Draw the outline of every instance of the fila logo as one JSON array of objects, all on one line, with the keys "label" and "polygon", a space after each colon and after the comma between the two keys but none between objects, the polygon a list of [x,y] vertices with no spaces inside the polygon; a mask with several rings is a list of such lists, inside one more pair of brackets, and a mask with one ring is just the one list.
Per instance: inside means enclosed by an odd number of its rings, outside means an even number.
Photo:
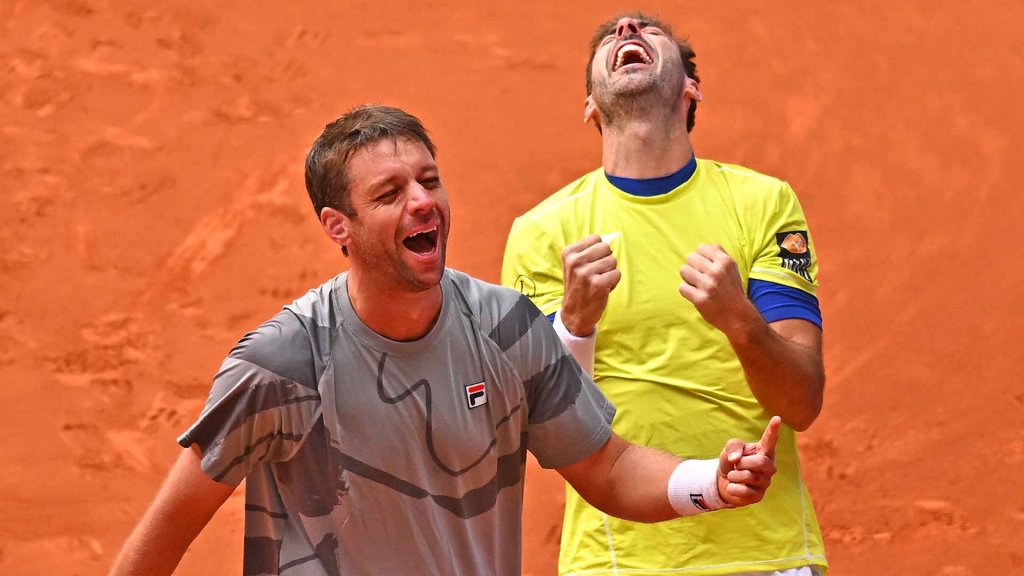
[{"label": "fila logo", "polygon": [[691,493],[690,496],[691,503],[699,509],[703,511],[707,511],[711,509],[707,504],[702,493]]},{"label": "fila logo", "polygon": [[486,390],[485,382],[482,382],[466,385],[465,390],[467,404],[470,409],[481,406],[487,403]]}]

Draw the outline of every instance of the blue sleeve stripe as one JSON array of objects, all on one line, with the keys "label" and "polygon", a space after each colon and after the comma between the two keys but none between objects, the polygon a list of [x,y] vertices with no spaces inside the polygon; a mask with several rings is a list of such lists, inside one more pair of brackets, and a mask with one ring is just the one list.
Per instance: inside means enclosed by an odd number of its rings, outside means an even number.
[{"label": "blue sleeve stripe", "polygon": [[748,287],[749,298],[765,319],[769,323],[781,320],[798,318],[808,321],[822,328],[823,324],[819,303],[816,297],[798,289],[767,281],[750,279]]},{"label": "blue sleeve stripe", "polygon": [[549,321],[549,322],[553,324],[557,312],[547,315],[546,317]]}]

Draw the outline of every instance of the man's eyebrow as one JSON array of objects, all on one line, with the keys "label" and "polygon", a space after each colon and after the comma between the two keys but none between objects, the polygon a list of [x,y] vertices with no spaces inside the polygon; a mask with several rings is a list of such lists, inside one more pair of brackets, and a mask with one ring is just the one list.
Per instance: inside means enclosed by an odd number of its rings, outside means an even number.
[{"label": "man's eyebrow", "polygon": [[370,183],[368,189],[371,193],[376,193],[381,189],[393,185],[397,178],[393,175],[383,175]]},{"label": "man's eyebrow", "polygon": [[[385,188],[392,186],[397,186],[402,179],[399,175],[382,175],[369,184],[368,189],[371,195]],[[429,177],[440,177],[440,172],[437,164],[429,164],[421,168],[418,173],[418,178]]]}]

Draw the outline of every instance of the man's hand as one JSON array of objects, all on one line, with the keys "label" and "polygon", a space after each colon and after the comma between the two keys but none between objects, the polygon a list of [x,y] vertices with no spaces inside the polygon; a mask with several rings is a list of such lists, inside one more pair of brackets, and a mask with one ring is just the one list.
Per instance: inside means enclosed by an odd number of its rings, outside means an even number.
[{"label": "man's hand", "polygon": [[680,294],[694,305],[705,320],[731,338],[738,331],[744,330],[753,321],[760,317],[744,291],[737,264],[720,245],[700,244],[696,252],[689,254],[679,273],[683,280],[679,287]]},{"label": "man's hand", "polygon": [[781,417],[773,416],[769,422],[760,440],[756,443],[745,443],[737,438],[728,441],[719,458],[718,488],[721,498],[731,507],[738,507],[756,503],[762,500],[771,480],[777,469],[774,462],[775,448],[779,435]]},{"label": "man's hand", "polygon": [[617,262],[608,244],[602,241],[599,235],[591,235],[565,248],[561,253],[563,266],[564,292],[561,314],[562,322],[572,335],[584,338],[592,333],[607,304],[609,295],[621,278],[621,273],[617,268]]}]

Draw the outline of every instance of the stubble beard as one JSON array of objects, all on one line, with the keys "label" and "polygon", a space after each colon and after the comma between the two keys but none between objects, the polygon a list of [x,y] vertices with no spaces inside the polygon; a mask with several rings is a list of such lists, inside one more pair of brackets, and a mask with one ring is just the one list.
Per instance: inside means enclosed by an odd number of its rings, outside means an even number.
[{"label": "stubble beard", "polygon": [[613,84],[606,78],[596,85],[593,94],[595,104],[600,112],[604,126],[611,126],[621,120],[633,117],[646,118],[654,111],[671,108],[682,89],[685,76],[668,71],[660,75],[654,70],[637,73],[628,74]]},{"label": "stubble beard", "polygon": [[393,293],[408,292],[419,293],[435,288],[439,283],[445,267],[447,235],[438,239],[441,255],[438,270],[425,273],[404,259],[402,251],[407,249],[402,246],[388,244],[386,240],[371,239],[359,230],[357,243],[362,247],[359,258],[364,269],[362,275],[368,279],[375,278],[376,290]]}]

